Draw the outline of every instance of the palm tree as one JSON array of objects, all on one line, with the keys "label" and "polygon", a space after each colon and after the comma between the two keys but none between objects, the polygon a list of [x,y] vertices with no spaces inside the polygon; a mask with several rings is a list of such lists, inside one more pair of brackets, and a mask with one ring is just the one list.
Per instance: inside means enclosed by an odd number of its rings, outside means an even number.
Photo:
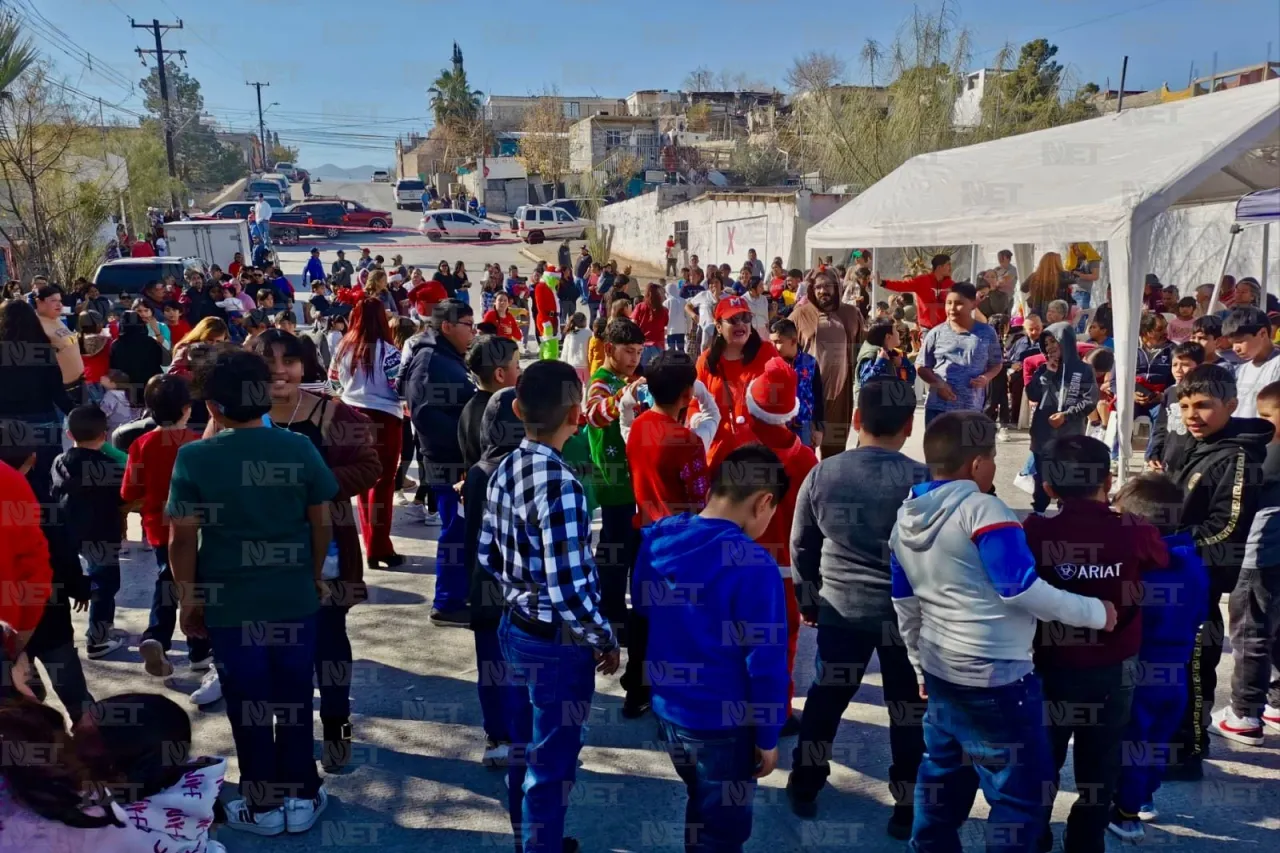
[{"label": "palm tree", "polygon": [[472,120],[479,114],[483,93],[477,90],[471,90],[465,71],[459,68],[454,70],[443,70],[428,91],[431,96],[430,105],[438,125],[445,125],[455,121],[465,121]]},{"label": "palm tree", "polygon": [[21,30],[18,24],[13,18],[6,16],[0,19],[0,99],[6,99],[10,97],[8,89],[36,60],[37,54],[32,44],[21,36]]}]

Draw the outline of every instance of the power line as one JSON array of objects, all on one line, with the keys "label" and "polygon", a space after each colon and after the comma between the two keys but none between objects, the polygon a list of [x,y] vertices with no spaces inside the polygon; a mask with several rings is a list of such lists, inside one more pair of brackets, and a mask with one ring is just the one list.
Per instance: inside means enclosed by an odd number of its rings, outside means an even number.
[{"label": "power line", "polygon": [[[171,30],[184,28],[181,19],[175,24],[161,24],[157,18],[149,24],[138,24],[130,18],[130,26],[135,29],[146,29],[153,34],[155,42],[155,50],[135,49],[140,58],[148,54],[156,56],[159,90],[162,103],[162,120],[169,178],[176,187],[177,174],[166,67],[167,57],[175,54],[185,59],[185,50],[166,50],[163,46],[163,36]],[[176,190],[171,187],[171,201],[174,211],[180,208]]]},{"label": "power line", "polygon": [[106,62],[81,46],[24,0],[16,0],[22,5],[14,5],[10,8],[31,33],[39,38],[53,49],[75,61],[87,71],[124,90],[135,97],[137,93],[134,83]]}]

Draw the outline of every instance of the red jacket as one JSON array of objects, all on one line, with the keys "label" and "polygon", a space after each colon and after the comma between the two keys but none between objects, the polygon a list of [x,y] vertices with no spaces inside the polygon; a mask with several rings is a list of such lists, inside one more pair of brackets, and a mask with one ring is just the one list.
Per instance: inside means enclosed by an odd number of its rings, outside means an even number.
[{"label": "red jacket", "polygon": [[499,316],[496,309],[491,309],[483,316],[483,322],[491,323],[497,327],[499,335],[518,343],[523,339],[519,324],[509,310],[504,316]]},{"label": "red jacket", "polygon": [[130,251],[130,256],[134,258],[145,257],[155,257],[155,250],[149,242],[144,240],[138,240],[131,244]]},{"label": "red jacket", "polygon": [[1090,500],[1066,500],[1060,513],[1052,517],[1030,515],[1023,524],[1039,577],[1054,586],[1076,594],[1111,601],[1117,608],[1117,626],[1111,633],[1070,627],[1057,623],[1041,623],[1037,636],[1036,665],[1070,669],[1116,665],[1140,652],[1142,632],[1139,586],[1144,572],[1168,567],[1168,550],[1155,527],[1136,517],[1115,512],[1104,503]]},{"label": "red jacket", "polygon": [[540,335],[546,323],[552,323],[553,334],[558,327],[558,320],[559,304],[556,294],[545,281],[539,281],[534,290],[534,297],[537,327]]},{"label": "red jacket", "polygon": [[644,334],[645,345],[665,348],[666,342],[666,331],[669,319],[669,310],[664,307],[653,309],[647,301],[641,301],[636,308],[633,317],[634,322],[638,325]]},{"label": "red jacket", "polygon": [[789,480],[788,490],[765,531],[757,541],[768,550],[783,571],[783,576],[790,579],[790,540],[797,496],[801,484],[812,469],[817,466],[818,460],[813,450],[805,445],[784,425],[767,424],[753,417],[748,417],[748,425],[756,440],[773,450],[781,460]]},{"label": "red jacket", "polygon": [[52,575],[48,545],[40,526],[40,509],[32,489],[23,475],[5,463],[0,462],[0,620],[19,633],[33,631],[39,623],[51,594]]},{"label": "red jacket", "polygon": [[915,295],[917,304],[917,314],[919,325],[926,330],[945,322],[945,296],[954,283],[949,276],[939,282],[932,273],[926,273],[911,279],[903,281],[882,280],[881,285],[887,289],[898,292],[908,292]]},{"label": "red jacket", "polygon": [[709,490],[709,477],[706,462],[706,450],[700,438],[682,424],[659,411],[651,409],[639,415],[633,423],[627,439],[626,452],[637,509],[634,525],[638,528],[673,514],[700,512],[704,508]]},{"label": "red jacket", "polygon": [[169,528],[163,512],[168,498],[173,468],[180,447],[200,437],[188,429],[169,429],[159,428],[141,436],[130,445],[121,490],[121,498],[128,503],[141,500],[142,504],[140,509],[143,531],[152,546],[168,546]]}]

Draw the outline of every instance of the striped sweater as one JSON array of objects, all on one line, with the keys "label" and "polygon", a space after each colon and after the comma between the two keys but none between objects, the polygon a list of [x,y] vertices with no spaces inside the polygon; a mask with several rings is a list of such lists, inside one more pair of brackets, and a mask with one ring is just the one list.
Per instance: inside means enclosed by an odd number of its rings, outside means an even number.
[{"label": "striped sweater", "polygon": [[634,496],[626,453],[626,443],[623,437],[619,420],[622,393],[629,380],[615,374],[606,367],[600,367],[591,376],[586,396],[585,415],[592,460],[595,469],[594,484],[595,497],[601,506],[616,506],[634,504]]}]

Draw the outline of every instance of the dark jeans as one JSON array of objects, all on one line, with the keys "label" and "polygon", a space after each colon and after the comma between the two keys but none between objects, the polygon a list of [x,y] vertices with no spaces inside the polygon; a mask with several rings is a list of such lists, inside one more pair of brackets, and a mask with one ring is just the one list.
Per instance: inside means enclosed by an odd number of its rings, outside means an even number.
[{"label": "dark jeans", "polygon": [[626,605],[626,596],[629,585],[629,578],[638,548],[639,536],[633,525],[636,509],[634,504],[601,506],[602,524],[595,554],[601,594],[601,612],[611,622],[628,651],[626,666],[619,684],[630,694],[637,690],[648,696],[649,688],[644,677],[644,666],[647,643],[647,622],[633,609],[629,610]]},{"label": "dark jeans", "polygon": [[1034,469],[1032,473],[1034,482],[1032,509],[1034,513],[1045,513],[1050,503],[1050,498],[1044,488],[1043,477],[1044,461],[1042,455],[1038,452],[1032,451]]},{"label": "dark jeans", "polygon": [[1069,743],[1074,735],[1074,772],[1078,798],[1070,809],[1064,837],[1064,850],[1068,853],[1103,853],[1109,814],[1121,767],[1123,737],[1128,724],[1134,695],[1137,660],[1133,658],[1118,665],[1084,669],[1039,668],[1044,685],[1046,716],[1049,727],[1055,769],[1054,784],[1046,803],[1045,828],[1047,833],[1060,771],[1065,762]]},{"label": "dark jeans", "polygon": [[910,805],[913,801],[913,790],[924,749],[922,718],[926,704],[920,700],[917,677],[896,630],[889,635],[882,631],[862,631],[821,624],[817,632],[816,672],[805,703],[798,742],[793,752],[793,764],[789,785],[799,799],[811,800],[819,793],[829,775],[834,742],[843,713],[859,689],[873,652],[879,657],[885,702],[890,714],[889,734],[892,762],[888,770],[890,789],[896,803]]},{"label": "dark jeans", "polygon": [[1116,789],[1115,804],[1122,812],[1136,817],[1141,807],[1150,802],[1160,786],[1166,765],[1177,758],[1176,748],[1170,748],[1174,735],[1180,724],[1187,702],[1187,659],[1173,651],[1156,647],[1143,649],[1144,658],[1137,666],[1136,684],[1129,723],[1124,739],[1121,768]]},{"label": "dark jeans", "polygon": [[[400,461],[397,470],[395,482],[395,490],[399,491],[403,489],[408,470],[415,454],[419,452],[417,443],[414,439],[411,417],[403,419]],[[423,469],[420,463],[419,467],[420,477]]]},{"label": "dark jeans", "polygon": [[659,719],[659,734],[687,791],[684,825],[685,853],[733,853],[741,850],[751,834],[753,803],[756,792],[754,731],[749,726],[702,731],[686,729],[664,719]]},{"label": "dark jeans", "polygon": [[985,413],[994,421],[1001,426],[1011,426],[1016,420],[1016,412],[1011,416],[1009,393],[1009,385],[1007,372],[1002,370],[989,382]]},{"label": "dark jeans", "polygon": [[666,260],[666,276],[673,277],[678,274],[677,263],[677,259],[673,257],[668,257]]},{"label": "dark jeans", "polygon": [[[170,650],[176,625],[180,600],[168,560],[168,545],[158,545],[154,551],[158,572],[153,593],[148,627],[141,636],[143,640],[156,639],[166,651]],[[189,659],[195,661],[207,659],[210,653],[209,639],[188,636],[187,641]]]},{"label": "dark jeans", "polygon": [[[1154,430],[1160,412],[1163,406],[1161,402],[1146,408],[1141,407],[1135,404],[1135,416],[1147,416],[1150,420],[1150,430]],[[1144,461],[1150,461],[1155,454],[1156,444],[1149,439],[1144,454]],[[1127,448],[1122,448],[1122,451],[1127,451]]]},{"label": "dark jeans", "polygon": [[[79,722],[87,707],[95,701],[88,689],[81,663],[73,641],[60,646],[35,652],[32,657],[42,663],[47,671],[54,692],[65,707],[73,725]],[[38,700],[43,703],[48,691],[37,670],[31,667],[29,685]]]},{"label": "dark jeans", "polygon": [[347,632],[346,618],[350,607],[323,602],[316,616],[316,634],[314,667],[320,696],[320,716],[321,720],[347,722],[350,716],[350,692],[353,668],[352,649]]},{"label": "dark jeans", "polygon": [[667,349],[672,351],[683,352],[686,346],[686,334],[676,333],[678,334],[669,334],[666,339],[667,343]]},{"label": "dark jeans", "polygon": [[245,623],[235,627],[208,627],[240,767],[240,792],[252,809],[262,811],[282,806],[286,797],[313,798],[321,785],[312,751],[313,674],[316,654],[317,618],[314,614],[295,621]]},{"label": "dark jeans", "polygon": [[571,300],[567,299],[559,299],[560,321],[563,328],[577,311],[578,301],[575,299]]},{"label": "dark jeans", "polygon": [[1187,702],[1182,721],[1175,736],[1176,752],[1173,758],[1179,761],[1187,757],[1202,759],[1208,756],[1210,742],[1208,730],[1217,683],[1216,669],[1223,653],[1224,627],[1220,606],[1220,595],[1212,594],[1209,603],[1208,620],[1200,626],[1187,674]]},{"label": "dark jeans", "polygon": [[436,583],[433,608],[443,612],[458,611],[466,606],[470,583],[467,569],[464,563],[465,521],[459,511],[460,507],[459,497],[450,485],[431,485],[431,491],[435,497],[440,517],[441,528],[437,542]]},{"label": "dark jeans", "polygon": [[520,692],[513,687],[510,669],[503,654],[497,628],[493,627],[473,628],[477,667],[477,684],[483,727],[487,738],[500,742],[508,742],[512,740],[511,723],[513,713],[520,703]]},{"label": "dark jeans", "polygon": [[516,705],[511,720],[511,746],[508,775],[509,814],[519,853],[561,853],[566,811],[582,744],[582,727],[588,718],[595,684],[594,657],[591,648],[558,639],[542,639],[513,624],[506,613],[498,629],[502,652],[510,667]]},{"label": "dark jeans", "polygon": [[1232,682],[1232,704],[1238,716],[1259,717],[1267,704],[1280,708],[1280,567],[1266,567],[1261,569],[1243,569],[1228,601],[1231,643],[1234,659]]},{"label": "dark jeans", "polygon": [[114,626],[114,621],[116,606],[115,597],[119,590],[121,583],[120,567],[118,562],[102,564],[90,562],[84,570],[89,579],[90,592],[86,641],[89,646],[99,645],[108,641],[110,629]]},{"label": "dark jeans", "polygon": [[979,688],[952,684],[925,672],[928,706],[924,721],[925,753],[917,779],[912,848],[920,853],[959,853],[962,848],[958,831],[968,817],[980,785],[991,810],[985,827],[987,851],[1036,851],[1045,821],[1043,798],[1053,775],[1052,754],[1043,717],[1043,695],[1039,678],[1034,673],[1006,686]]},{"label": "dark jeans", "polygon": [[1006,372],[1009,401],[1011,423],[1015,424],[1019,421],[1024,390],[1024,376],[1020,363],[1011,370]]}]

